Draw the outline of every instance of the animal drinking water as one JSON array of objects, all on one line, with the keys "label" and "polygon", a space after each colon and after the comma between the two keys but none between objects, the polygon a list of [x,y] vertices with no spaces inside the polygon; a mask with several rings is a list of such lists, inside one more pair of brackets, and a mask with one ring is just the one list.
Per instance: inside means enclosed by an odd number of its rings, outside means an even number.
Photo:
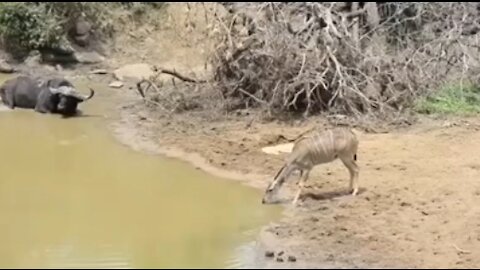
[{"label": "animal drinking water", "polygon": [[309,135],[301,137],[295,144],[291,152],[282,168],[278,172],[269,186],[267,188],[262,203],[269,203],[293,171],[300,170],[300,178],[298,185],[298,190],[292,203],[296,204],[302,192],[311,170],[318,165],[331,162],[339,158],[347,168],[350,175],[350,192],[355,196],[358,192],[359,187],[358,182],[359,168],[356,162],[358,145],[358,140],[352,130],[345,128],[334,128],[334,129],[323,131],[318,130]]}]

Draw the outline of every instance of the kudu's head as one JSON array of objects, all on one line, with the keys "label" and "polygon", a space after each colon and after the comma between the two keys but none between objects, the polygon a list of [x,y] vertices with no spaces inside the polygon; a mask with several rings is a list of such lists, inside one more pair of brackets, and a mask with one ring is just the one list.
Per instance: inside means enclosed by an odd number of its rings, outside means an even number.
[{"label": "kudu's head", "polygon": [[288,175],[287,170],[287,166],[283,166],[285,167],[282,167],[269,185],[265,191],[265,193],[262,200],[262,204],[264,204],[273,203],[273,199],[277,194],[281,187],[284,183],[287,175]]}]

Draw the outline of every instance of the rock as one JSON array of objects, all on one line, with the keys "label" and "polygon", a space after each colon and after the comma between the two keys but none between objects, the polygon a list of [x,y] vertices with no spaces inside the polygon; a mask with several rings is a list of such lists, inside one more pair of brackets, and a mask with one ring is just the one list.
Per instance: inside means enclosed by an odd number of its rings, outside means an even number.
[{"label": "rock", "polygon": [[79,46],[86,47],[89,43],[89,41],[90,35],[86,34],[84,35],[78,35],[73,38],[76,44],[81,45]]},{"label": "rock", "polygon": [[84,47],[88,45],[90,40],[90,33],[92,28],[90,23],[83,17],[79,17],[75,23],[74,27],[72,28],[71,35],[76,44],[77,44]]},{"label": "rock", "polygon": [[0,60],[0,72],[3,73],[11,73],[15,72],[15,69],[6,62],[4,60]]},{"label": "rock", "polygon": [[147,79],[154,74],[154,71],[153,71],[151,66],[147,64],[141,63],[136,63],[138,64],[134,64],[126,65],[114,71],[114,75],[116,79],[121,81],[130,80],[138,81],[142,79]]},{"label": "rock", "polygon": [[411,206],[411,204],[406,202],[402,202],[401,201],[400,206],[403,207]]},{"label": "rock", "polygon": [[24,64],[28,67],[34,67],[39,65],[41,61],[41,57],[42,57],[39,51],[35,50],[33,51],[31,51],[28,57],[24,60]]},{"label": "rock", "polygon": [[284,251],[280,251],[277,255],[278,256],[282,256],[284,253]]},{"label": "rock", "polygon": [[289,256],[288,257],[288,261],[291,262],[296,262],[296,257],[291,255]]},{"label": "rock", "polygon": [[76,52],[75,55],[76,60],[80,63],[85,64],[93,64],[102,62],[106,59],[98,53],[93,51],[94,52]]},{"label": "rock", "polygon": [[285,143],[283,144],[282,144],[271,146],[264,147],[261,149],[264,153],[274,155],[278,155],[282,153],[290,153],[292,150],[294,144],[292,143]]},{"label": "rock", "polygon": [[61,44],[61,45],[49,48],[45,48],[40,50],[41,53],[44,54],[51,54],[65,56],[73,56],[75,52],[75,49],[69,44]]},{"label": "rock", "polygon": [[111,82],[109,85],[109,87],[114,88],[119,88],[123,87],[124,83],[123,85],[123,82],[119,81],[113,81],[115,82]]},{"label": "rock", "polygon": [[274,257],[274,252],[272,251],[266,251],[265,253],[265,257],[270,258]]},{"label": "rock", "polygon": [[43,62],[52,63],[62,63],[66,64],[78,62],[77,61],[75,58],[75,57],[68,55],[57,55],[50,53],[42,55],[42,60]]},{"label": "rock", "polygon": [[62,63],[64,64],[75,63],[78,61],[77,60],[73,54],[72,55],[64,54],[57,54],[53,52],[44,52],[43,54],[42,52],[41,58],[43,62],[52,63]]},{"label": "rock", "polygon": [[277,257],[276,261],[279,262],[284,262],[283,258],[279,257]]},{"label": "rock", "polygon": [[60,72],[64,70],[63,69],[61,65],[59,64],[58,63],[55,67],[56,71]]},{"label": "rock", "polygon": [[75,35],[85,35],[89,33],[91,29],[91,24],[83,17],[79,17],[75,25]]},{"label": "rock", "polygon": [[92,74],[102,74],[100,75],[108,74],[108,71],[104,69],[96,69],[94,70],[93,70],[89,73]]},{"label": "rock", "polygon": [[47,71],[49,72],[47,73],[54,73],[56,70],[56,68],[50,65],[46,65],[42,66],[43,69]]}]

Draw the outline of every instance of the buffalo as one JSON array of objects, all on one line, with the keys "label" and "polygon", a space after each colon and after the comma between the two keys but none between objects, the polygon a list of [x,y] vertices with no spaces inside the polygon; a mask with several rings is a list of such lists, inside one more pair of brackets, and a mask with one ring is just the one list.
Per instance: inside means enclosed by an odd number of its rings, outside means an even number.
[{"label": "buffalo", "polygon": [[40,113],[57,113],[66,116],[71,116],[77,113],[78,104],[90,99],[94,96],[95,91],[91,88],[88,96],[81,95],[75,88],[72,83],[65,79],[61,78],[50,78],[43,82],[27,76],[20,76],[13,79],[7,80],[4,84],[0,86],[0,96],[4,104],[12,110],[16,107],[20,108],[33,109]]}]

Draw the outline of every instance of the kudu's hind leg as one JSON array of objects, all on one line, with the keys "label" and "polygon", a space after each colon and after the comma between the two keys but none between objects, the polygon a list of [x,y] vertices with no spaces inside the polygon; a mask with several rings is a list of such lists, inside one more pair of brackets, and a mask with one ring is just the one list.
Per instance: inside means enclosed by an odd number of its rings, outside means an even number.
[{"label": "kudu's hind leg", "polygon": [[341,158],[341,159],[343,163],[347,168],[349,172],[350,176],[350,181],[349,188],[352,193],[353,196],[357,195],[359,188],[358,178],[359,176],[359,168],[355,160],[355,158],[353,155],[349,157],[345,157]]}]

